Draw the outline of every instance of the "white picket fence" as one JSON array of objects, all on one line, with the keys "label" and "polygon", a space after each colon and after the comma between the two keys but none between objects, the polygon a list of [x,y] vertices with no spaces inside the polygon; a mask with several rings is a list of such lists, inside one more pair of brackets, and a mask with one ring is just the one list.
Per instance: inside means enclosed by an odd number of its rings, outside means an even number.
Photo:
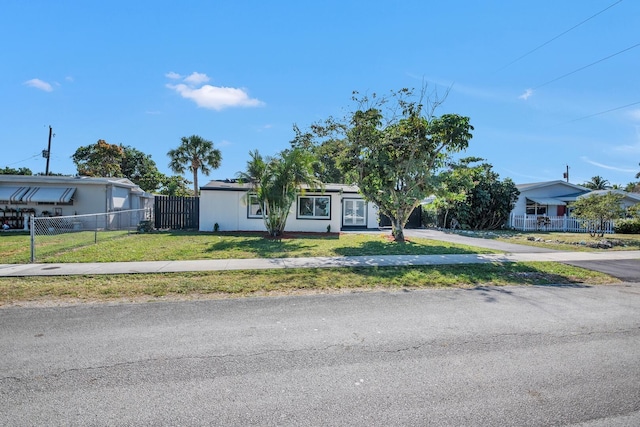
[{"label": "white picket fence", "polygon": [[[512,229],[523,231],[553,231],[586,233],[593,229],[594,222],[589,220],[574,217],[564,216],[547,216],[525,215],[511,215],[509,224]],[[604,233],[614,233],[613,229],[614,225],[613,221],[608,221],[604,223]]]}]

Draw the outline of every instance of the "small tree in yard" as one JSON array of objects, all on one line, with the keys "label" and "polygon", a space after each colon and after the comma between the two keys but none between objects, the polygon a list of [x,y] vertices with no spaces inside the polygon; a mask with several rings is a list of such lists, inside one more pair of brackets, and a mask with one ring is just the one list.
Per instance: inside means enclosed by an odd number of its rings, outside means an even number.
[{"label": "small tree in yard", "polygon": [[238,179],[251,185],[251,194],[255,195],[262,208],[262,217],[269,234],[274,237],[280,236],[284,231],[288,215],[292,205],[298,193],[302,191],[302,186],[306,185],[312,188],[318,188],[322,185],[314,175],[314,168],[315,158],[310,152],[300,149],[284,150],[276,157],[263,158],[257,150],[250,153],[251,158],[247,163],[246,171],[238,173]]},{"label": "small tree in yard", "polygon": [[404,242],[404,227],[410,215],[423,199],[435,191],[434,171],[443,165],[449,154],[465,150],[472,136],[469,118],[453,114],[446,114],[434,118],[433,113],[441,103],[436,96],[434,101],[427,100],[430,108],[425,109],[422,96],[416,100],[411,89],[402,89],[386,97],[360,97],[355,93],[353,99],[360,107],[349,115],[349,121],[346,125],[347,145],[347,167],[355,172],[357,183],[364,198],[376,204],[380,213],[390,218],[392,223],[392,231],[395,241]]},{"label": "small tree in yard", "polygon": [[593,194],[578,198],[578,200],[572,204],[574,216],[592,221],[596,225],[592,231],[602,235],[605,222],[621,218],[625,215],[625,211],[621,204],[624,197],[622,194],[610,192],[603,194]]}]

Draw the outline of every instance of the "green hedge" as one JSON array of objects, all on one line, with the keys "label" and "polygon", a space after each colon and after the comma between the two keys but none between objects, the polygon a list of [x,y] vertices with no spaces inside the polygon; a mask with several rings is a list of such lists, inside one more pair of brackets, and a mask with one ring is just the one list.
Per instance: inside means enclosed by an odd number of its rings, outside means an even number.
[{"label": "green hedge", "polygon": [[614,233],[627,234],[640,234],[640,218],[635,218],[633,219],[629,219],[619,220],[615,222],[614,229]]}]

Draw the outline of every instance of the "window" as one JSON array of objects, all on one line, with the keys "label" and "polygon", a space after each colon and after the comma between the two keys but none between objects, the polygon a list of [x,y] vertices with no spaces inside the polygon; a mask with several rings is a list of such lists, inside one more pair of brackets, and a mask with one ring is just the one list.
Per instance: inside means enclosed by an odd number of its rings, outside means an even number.
[{"label": "window", "polygon": [[330,196],[300,196],[298,199],[298,218],[303,219],[330,219]]},{"label": "window", "polygon": [[532,201],[527,199],[526,210],[526,214],[529,215],[545,215],[547,206],[545,205],[540,205],[535,202]]},{"label": "window", "polygon": [[248,197],[248,218],[262,218],[262,211],[263,207],[255,194],[250,194]]}]

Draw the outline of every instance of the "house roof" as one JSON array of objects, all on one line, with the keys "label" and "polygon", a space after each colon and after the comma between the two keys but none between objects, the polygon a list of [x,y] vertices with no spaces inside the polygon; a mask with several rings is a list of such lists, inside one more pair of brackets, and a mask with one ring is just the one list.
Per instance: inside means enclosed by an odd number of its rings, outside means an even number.
[{"label": "house roof", "polygon": [[131,181],[127,178],[105,177],[68,176],[56,176],[34,175],[0,175],[0,183],[26,183],[30,185],[45,184],[65,184],[78,185],[78,183],[109,184],[113,184],[125,187],[135,188],[139,186]]},{"label": "house roof", "polygon": [[[247,183],[241,183],[234,180],[213,180],[205,185],[200,187],[200,190],[205,191],[248,191],[251,189],[251,185]],[[357,186],[342,184],[329,183],[324,185],[324,189],[314,189],[304,186],[302,188],[308,191],[314,191],[329,193],[358,193],[359,191]]]},{"label": "house roof", "polygon": [[551,181],[531,183],[517,184],[516,187],[521,193],[531,190],[555,185],[560,185],[565,186],[573,192],[589,192],[589,189],[580,185],[572,184],[562,180],[554,180],[556,181]]},{"label": "house roof", "polygon": [[[83,185],[110,185],[129,189],[133,193],[145,197],[153,198],[153,195],[145,192],[136,184],[126,178],[87,177],[83,176],[55,176],[33,175],[4,175],[0,174],[0,196],[0,200],[18,200],[27,197],[31,202],[46,201],[41,199],[46,195],[45,199],[51,199],[53,196],[55,201],[70,199],[78,186]],[[20,188],[28,189],[18,197],[14,194],[9,192],[16,190]],[[53,200],[46,200],[48,202]]]},{"label": "house roof", "polygon": [[640,193],[632,193],[621,190],[611,189],[607,189],[605,190],[594,190],[589,193],[581,195],[580,197],[586,196],[597,195],[601,195],[609,193],[613,193],[622,195],[626,198],[636,202],[640,202]]}]

